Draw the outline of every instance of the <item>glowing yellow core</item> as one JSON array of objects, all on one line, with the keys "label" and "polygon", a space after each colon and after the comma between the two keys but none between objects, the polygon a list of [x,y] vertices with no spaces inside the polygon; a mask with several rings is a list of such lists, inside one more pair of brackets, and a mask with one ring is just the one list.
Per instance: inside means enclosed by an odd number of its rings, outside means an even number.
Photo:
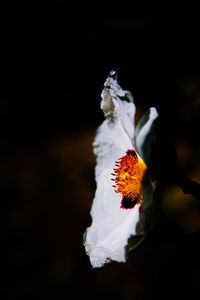
[{"label": "glowing yellow core", "polygon": [[[115,177],[111,179],[115,182],[114,183],[113,187],[115,188],[115,192],[120,193],[121,193],[124,198],[124,199],[128,199],[129,203],[131,202],[135,204],[137,203],[141,203],[142,199],[142,179],[145,172],[147,168],[145,163],[144,162],[138,155],[135,150],[127,150],[126,155],[125,155],[117,160],[115,164],[116,166],[113,173],[111,174]],[[128,207],[126,208],[132,208],[130,207],[132,206]],[[123,204],[120,206],[123,207]]]}]

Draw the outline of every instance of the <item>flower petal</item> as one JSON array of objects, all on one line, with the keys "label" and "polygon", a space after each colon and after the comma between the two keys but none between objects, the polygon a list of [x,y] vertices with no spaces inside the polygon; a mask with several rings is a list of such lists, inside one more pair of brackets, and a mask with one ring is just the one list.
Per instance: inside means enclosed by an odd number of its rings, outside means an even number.
[{"label": "flower petal", "polygon": [[151,141],[153,137],[154,133],[154,128],[155,120],[157,119],[158,115],[156,108],[152,107],[144,114],[144,115],[139,122],[136,127],[135,132],[135,142],[136,148],[144,161],[148,164],[151,148]]},{"label": "flower petal", "polygon": [[135,234],[136,226],[139,219],[139,205],[137,205],[132,209],[128,210],[120,208],[121,197],[119,194],[115,193],[110,182],[110,169],[106,169],[100,176],[98,180],[96,192],[91,212],[92,220],[92,225],[87,230],[85,236],[85,247],[86,251],[90,257],[90,261],[93,267],[101,267],[106,263],[111,261],[126,262],[126,247],[130,236]]},{"label": "flower petal", "polygon": [[108,119],[112,119],[116,118],[120,119],[121,122],[124,129],[131,139],[133,138],[134,134],[134,124],[135,106],[133,102],[133,99],[132,95],[130,91],[124,90],[120,87],[117,81],[117,76],[115,71],[111,71],[104,84],[104,88],[101,95],[102,99],[101,104],[101,108],[104,112],[106,118]]},{"label": "flower petal", "polygon": [[[114,162],[125,153],[126,149],[133,148],[132,142],[134,134],[134,122],[135,106],[130,92],[124,90],[118,85],[117,80],[112,76],[116,74],[113,70],[107,78],[101,95],[102,99],[101,104],[101,108],[103,111],[106,119],[103,123],[99,128],[93,145],[97,161],[97,164],[95,172],[96,174],[96,180],[98,176],[104,169],[109,167],[112,168],[114,167]],[[120,99],[120,97],[127,98],[129,102]]]},{"label": "flower petal", "polygon": [[[112,260],[123,262],[126,260],[126,246],[128,242],[128,238],[135,233],[135,229],[139,218],[139,211],[137,203],[133,209],[124,209],[120,208],[122,197],[120,194],[115,192],[112,186],[111,175],[115,166],[115,161],[125,154],[127,149],[133,149],[132,141],[134,133],[134,126],[133,122],[135,109],[130,93],[121,89],[116,80],[115,73],[111,73],[106,80],[102,94],[101,108],[103,109],[106,119],[99,128],[95,140],[93,144],[97,162],[95,171],[97,187],[91,210],[92,222],[91,226],[86,230],[84,243],[86,251],[90,257],[91,264],[95,267],[100,267]],[[120,97],[128,97],[129,102],[120,99]]]}]

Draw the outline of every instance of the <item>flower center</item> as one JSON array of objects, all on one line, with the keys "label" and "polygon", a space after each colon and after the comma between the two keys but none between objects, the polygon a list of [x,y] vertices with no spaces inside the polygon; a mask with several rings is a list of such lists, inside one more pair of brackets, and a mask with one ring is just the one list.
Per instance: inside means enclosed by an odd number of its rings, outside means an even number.
[{"label": "flower center", "polygon": [[126,209],[134,207],[136,203],[142,203],[142,179],[145,172],[147,168],[144,162],[137,154],[135,150],[131,149],[126,151],[126,155],[118,159],[115,163],[116,167],[111,175],[115,177],[111,179],[115,182],[113,186],[115,188],[115,192],[122,194],[121,208],[126,208]]}]

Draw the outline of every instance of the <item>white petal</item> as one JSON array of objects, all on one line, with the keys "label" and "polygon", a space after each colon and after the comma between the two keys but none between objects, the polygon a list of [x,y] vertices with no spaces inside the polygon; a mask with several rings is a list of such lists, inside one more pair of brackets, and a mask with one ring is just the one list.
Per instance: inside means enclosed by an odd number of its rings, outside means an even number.
[{"label": "white petal", "polygon": [[158,116],[158,113],[156,109],[157,108],[151,107],[138,123],[135,130],[135,140],[136,148],[143,159],[147,164],[149,159],[150,151],[151,141],[153,137],[154,129],[154,123]]},{"label": "white petal", "polygon": [[[104,112],[106,119],[97,131],[97,135],[93,144],[97,162],[96,171],[96,179],[103,170],[107,168],[114,168],[114,162],[120,157],[124,155],[127,149],[133,148],[132,140],[134,135],[134,122],[135,106],[132,100],[130,92],[124,91],[118,84],[116,80],[109,76],[108,77],[104,85],[105,87],[102,92],[102,96],[101,107]],[[120,99],[119,97],[125,97],[127,94],[130,102],[125,101]]]},{"label": "white petal", "polygon": [[114,123],[107,120],[105,120],[102,125],[98,129],[96,137],[93,144],[94,150],[96,157],[96,162],[97,162],[95,170],[95,177],[97,182],[99,176],[105,169],[109,168],[111,173],[113,172],[113,168],[115,168],[115,162],[122,156],[126,154],[126,150],[134,148],[129,137],[122,126],[121,122],[117,119]]},{"label": "white petal", "polygon": [[94,152],[96,156],[97,163],[95,171],[97,187],[91,210],[92,222],[91,226],[86,230],[84,243],[87,252],[90,257],[91,264],[95,267],[100,267],[107,262],[114,260],[120,262],[124,262],[126,258],[126,246],[130,235],[134,234],[139,217],[138,204],[132,209],[124,209],[120,208],[122,196],[114,191],[112,186],[111,175],[115,166],[115,161],[125,154],[127,149],[133,149],[132,141],[134,132],[133,118],[134,120],[135,107],[132,101],[130,94],[128,94],[131,102],[127,102],[118,98],[126,96],[128,92],[122,90],[115,79],[109,76],[105,83],[105,87],[102,93],[102,97],[101,108],[103,109],[106,119],[99,128],[94,143]]},{"label": "white petal", "polygon": [[111,76],[114,74],[116,78],[116,74],[113,70],[110,74],[110,76],[108,76],[104,84],[104,88],[101,95],[102,99],[101,104],[101,108],[104,112],[105,116],[108,120],[119,119],[124,129],[131,139],[133,139],[134,135],[134,124],[135,106],[133,102],[133,98],[131,92],[126,90],[123,90],[119,85],[116,79]]},{"label": "white petal", "polygon": [[136,225],[139,219],[139,210],[137,205],[132,209],[124,209],[120,208],[121,197],[122,196],[114,192],[110,178],[110,168],[101,173],[98,181],[97,188],[91,212],[92,220],[92,225],[87,229],[85,237],[85,245],[86,251],[90,257],[90,260],[93,267],[100,267],[112,260],[120,262],[126,262],[126,247],[130,236],[135,234],[136,230]]}]

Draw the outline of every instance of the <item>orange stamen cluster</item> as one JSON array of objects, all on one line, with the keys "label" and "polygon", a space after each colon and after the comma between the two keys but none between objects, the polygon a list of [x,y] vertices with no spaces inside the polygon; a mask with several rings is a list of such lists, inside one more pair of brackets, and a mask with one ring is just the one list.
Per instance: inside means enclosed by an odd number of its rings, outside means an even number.
[{"label": "orange stamen cluster", "polygon": [[121,193],[123,198],[122,197],[121,208],[133,208],[136,203],[141,203],[142,199],[142,179],[147,167],[144,162],[137,154],[135,150],[127,150],[126,155],[118,159],[115,163],[116,167],[111,175],[115,176],[112,179],[114,182],[113,188],[114,187],[116,193]]}]

